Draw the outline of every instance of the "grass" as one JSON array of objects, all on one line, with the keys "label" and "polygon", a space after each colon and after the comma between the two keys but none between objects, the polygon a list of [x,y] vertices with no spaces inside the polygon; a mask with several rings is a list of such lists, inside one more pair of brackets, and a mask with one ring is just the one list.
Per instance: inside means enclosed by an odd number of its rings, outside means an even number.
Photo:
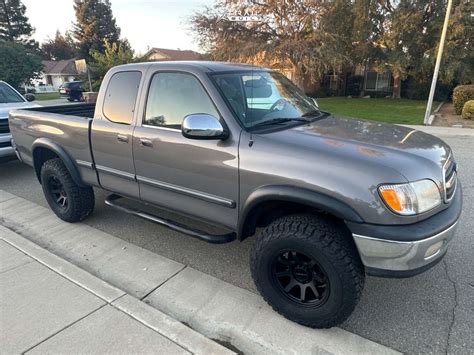
[{"label": "grass", "polygon": [[40,101],[45,100],[49,100],[58,99],[60,98],[59,93],[60,92],[50,92],[46,93],[34,93],[36,100]]},{"label": "grass", "polygon": [[[367,99],[359,98],[352,98],[336,97],[334,98],[325,98],[317,99],[319,105],[321,109],[330,112],[334,114],[372,120],[390,123],[407,124],[423,124],[423,120],[426,108],[426,101],[422,100],[397,99],[383,98],[371,98]],[[439,102],[433,102],[433,110],[438,106]]]}]

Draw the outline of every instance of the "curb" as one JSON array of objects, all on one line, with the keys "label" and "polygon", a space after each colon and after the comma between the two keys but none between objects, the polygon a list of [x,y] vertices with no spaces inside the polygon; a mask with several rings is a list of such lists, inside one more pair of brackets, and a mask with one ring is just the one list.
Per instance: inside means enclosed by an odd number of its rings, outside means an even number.
[{"label": "curb", "polygon": [[470,137],[474,136],[474,129],[470,128],[445,127],[439,126],[435,126],[413,125],[400,125],[417,130],[437,136],[449,137],[460,136],[466,136]]},{"label": "curb", "polygon": [[0,233],[1,239],[27,255],[36,261],[57,273],[73,283],[87,290],[104,301],[177,344],[189,351],[196,354],[235,354],[233,352],[188,327],[158,310],[149,306],[119,289],[101,280],[72,264],[47,251],[16,233],[5,227],[0,224]]},{"label": "curb", "polygon": [[[71,224],[61,221],[48,209],[4,191],[0,190],[0,223],[29,240],[24,243],[35,243],[37,248],[48,254],[41,247],[71,262],[70,267],[83,273],[95,275],[105,284],[111,287],[107,296],[113,306],[126,313],[172,340],[183,332],[189,332],[210,342],[217,349],[217,344],[207,338],[223,343],[231,344],[228,348],[250,354],[303,354],[322,353],[345,354],[399,354],[395,350],[336,327],[322,330],[308,328],[287,320],[272,310],[258,295],[143,249],[113,236],[81,223]],[[186,346],[191,348],[194,344],[190,335]],[[100,286],[86,286],[98,292]],[[168,322],[175,324],[171,327],[162,326]],[[122,293],[119,299],[113,298]]]}]

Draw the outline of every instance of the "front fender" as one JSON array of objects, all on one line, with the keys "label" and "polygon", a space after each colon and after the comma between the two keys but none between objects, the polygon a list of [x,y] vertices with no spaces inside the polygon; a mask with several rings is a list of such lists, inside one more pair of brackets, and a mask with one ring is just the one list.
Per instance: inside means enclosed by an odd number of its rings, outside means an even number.
[{"label": "front fender", "polygon": [[364,222],[360,215],[350,206],[343,202],[335,198],[322,193],[298,187],[283,185],[273,185],[261,187],[255,190],[251,193],[243,205],[240,215],[238,226],[238,238],[242,240],[245,233],[245,225],[255,208],[261,203],[269,201],[283,201],[297,203],[318,209],[329,213],[341,219],[356,223],[362,223]]}]

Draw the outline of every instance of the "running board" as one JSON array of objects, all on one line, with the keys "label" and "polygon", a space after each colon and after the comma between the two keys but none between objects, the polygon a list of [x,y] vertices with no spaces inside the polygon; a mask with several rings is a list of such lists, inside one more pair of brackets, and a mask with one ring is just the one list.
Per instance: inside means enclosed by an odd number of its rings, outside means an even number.
[{"label": "running board", "polygon": [[211,243],[220,244],[230,242],[236,240],[236,234],[232,232],[227,234],[219,235],[213,235],[197,230],[191,229],[183,225],[148,213],[134,208],[123,206],[117,203],[117,200],[122,199],[122,196],[115,194],[110,194],[105,200],[106,205],[110,206],[124,212],[146,219],[164,226],[176,231],[180,232],[205,241]]}]

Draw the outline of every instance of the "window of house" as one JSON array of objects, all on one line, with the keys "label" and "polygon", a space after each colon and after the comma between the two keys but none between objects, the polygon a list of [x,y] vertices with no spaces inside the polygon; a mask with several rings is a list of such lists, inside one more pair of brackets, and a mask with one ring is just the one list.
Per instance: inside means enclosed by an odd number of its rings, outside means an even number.
[{"label": "window of house", "polygon": [[330,76],[329,86],[330,90],[336,91],[338,88],[338,76],[336,75],[330,75],[329,78]]},{"label": "window of house", "polygon": [[370,71],[372,72],[366,72],[365,89],[368,90],[376,90],[377,76],[377,72]]},{"label": "window of house", "polygon": [[380,91],[389,91],[390,87],[391,77],[391,73],[387,71],[386,72],[378,74],[377,81],[377,90]]},{"label": "window of house", "polygon": [[380,91],[385,92],[390,91],[391,83],[391,72],[387,71],[382,73],[378,73],[374,71],[367,71],[365,79],[365,90],[371,91]]},{"label": "window of house", "polygon": [[108,120],[116,123],[127,124],[131,124],[135,108],[137,95],[141,77],[141,72],[137,71],[116,72],[110,79],[106,90],[103,107],[103,114]]},{"label": "window of house", "polygon": [[144,124],[155,126],[162,126],[170,128],[180,129],[184,117],[191,114],[196,114],[200,113],[209,114],[215,117],[220,117],[211,100],[198,80],[193,75],[182,73],[158,73],[153,76],[149,89],[144,120]]}]

